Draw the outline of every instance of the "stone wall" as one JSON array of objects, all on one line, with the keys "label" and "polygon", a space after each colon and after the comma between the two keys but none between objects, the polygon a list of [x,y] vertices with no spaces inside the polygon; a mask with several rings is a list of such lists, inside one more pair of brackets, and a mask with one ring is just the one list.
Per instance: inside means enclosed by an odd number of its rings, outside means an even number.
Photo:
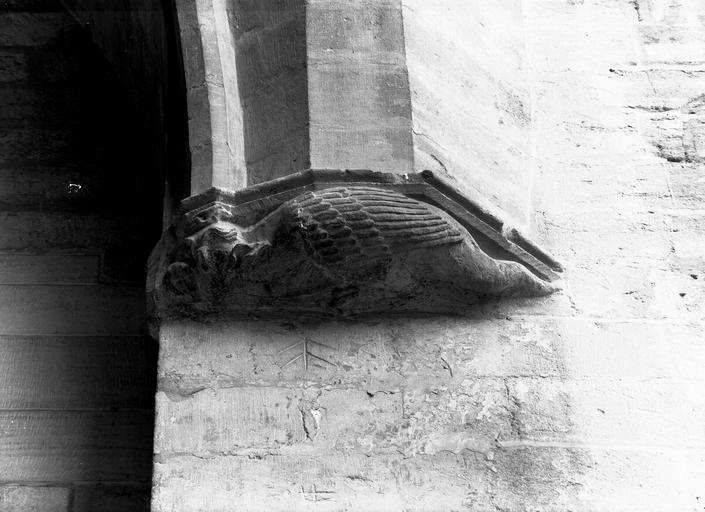
[{"label": "stone wall", "polygon": [[[564,292],[542,299],[486,302],[463,318],[372,319],[345,323],[267,322],[217,323],[170,322],[162,326],[155,447],[154,511],[294,510],[689,511],[702,509],[705,449],[702,334],[703,224],[701,103],[704,91],[705,9],[697,0],[538,0],[520,3],[507,2],[479,13],[471,31],[454,30],[454,38],[436,37],[446,26],[426,24],[412,13],[406,42],[435,48],[434,81],[447,72],[447,87],[459,88],[457,54],[515,39],[523,19],[524,60],[509,59],[508,67],[490,66],[506,81],[508,104],[497,101],[479,126],[458,122],[456,137],[470,141],[463,151],[443,148],[465,166],[493,180],[497,148],[492,138],[519,150],[507,159],[524,166],[514,190],[526,191],[514,211],[523,212],[536,240],[548,246],[567,268]],[[418,122],[456,121],[444,114],[458,98],[437,98],[436,114]],[[492,97],[491,79],[468,70],[480,97]],[[410,78],[418,108],[431,103]],[[512,7],[509,26],[502,23],[501,6]]]},{"label": "stone wall", "polygon": [[701,58],[705,49],[705,4],[693,1],[592,1],[561,3],[544,0],[525,4],[529,29],[527,40],[537,131],[535,135],[536,195],[535,211],[538,229],[551,250],[571,268],[566,293],[570,301],[570,315],[590,324],[600,336],[594,341],[581,331],[564,338],[569,348],[588,342],[592,350],[584,357],[567,357],[568,386],[584,385],[587,389],[574,395],[577,402],[592,416],[574,419],[580,443],[589,447],[592,463],[584,468],[577,489],[583,508],[597,510],[695,510],[702,508],[705,465],[702,380],[703,278],[704,259],[702,174],[697,155],[703,125],[698,123],[699,99],[705,90],[705,72]]},{"label": "stone wall", "polygon": [[141,147],[139,127],[134,127],[134,107],[89,37],[56,0],[16,0],[0,2],[0,510],[4,512],[33,511],[81,512],[148,509],[153,419],[153,402],[156,344],[144,336],[143,261],[161,227],[160,216],[150,219],[144,200],[150,191],[144,185],[149,154]]}]

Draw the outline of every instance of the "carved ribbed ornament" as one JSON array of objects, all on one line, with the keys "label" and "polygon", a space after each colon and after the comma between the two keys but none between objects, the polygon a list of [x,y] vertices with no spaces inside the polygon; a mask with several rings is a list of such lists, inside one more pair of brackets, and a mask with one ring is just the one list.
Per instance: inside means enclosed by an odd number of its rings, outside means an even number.
[{"label": "carved ribbed ornament", "polygon": [[161,317],[229,314],[237,317],[264,314],[282,316],[296,314],[343,316],[397,312],[462,312],[485,296],[544,295],[557,289],[541,272],[543,264],[527,252],[526,260],[536,262],[535,269],[521,261],[521,250],[512,251],[513,241],[502,247],[479,227],[467,229],[456,217],[422,198],[411,197],[386,184],[332,183],[294,195],[297,189],[278,195],[261,194],[252,201],[204,200],[182,213],[172,229],[167,232],[151,258],[148,288],[154,315]]},{"label": "carved ribbed ornament", "polygon": [[462,242],[461,232],[446,219],[432,210],[429,206],[395,192],[369,187],[341,187],[315,192],[309,192],[287,203],[283,207],[288,230],[299,234],[312,257],[322,265],[346,268],[368,265],[381,260],[389,260],[392,255],[414,250],[448,245]]}]

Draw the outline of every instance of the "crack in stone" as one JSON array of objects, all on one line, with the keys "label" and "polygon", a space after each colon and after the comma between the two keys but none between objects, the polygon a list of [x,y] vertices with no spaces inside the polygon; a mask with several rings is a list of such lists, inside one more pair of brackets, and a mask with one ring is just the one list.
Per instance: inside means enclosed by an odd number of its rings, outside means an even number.
[{"label": "crack in stone", "polygon": [[309,430],[309,428],[307,424],[306,415],[305,411],[301,408],[300,407],[299,411],[301,419],[302,427],[304,433],[308,441],[313,441],[313,438]]},{"label": "crack in stone", "polygon": [[208,461],[223,457],[230,457],[260,460],[272,456],[277,456],[281,453],[277,450],[266,449],[266,450],[249,449],[244,451],[211,450],[200,452],[181,451],[164,453],[154,453],[154,462],[159,463],[165,463],[172,459],[187,457]]},{"label": "crack in stone", "polygon": [[509,422],[512,430],[520,439],[526,437],[521,424],[519,417],[519,412],[521,405],[517,397],[513,395],[510,388],[509,381],[505,379],[504,381],[506,397],[508,401],[507,410],[509,414]]},{"label": "crack in stone", "polygon": [[636,12],[638,21],[640,22],[643,21],[641,10],[640,0],[631,0],[630,4],[631,3],[633,7]]}]

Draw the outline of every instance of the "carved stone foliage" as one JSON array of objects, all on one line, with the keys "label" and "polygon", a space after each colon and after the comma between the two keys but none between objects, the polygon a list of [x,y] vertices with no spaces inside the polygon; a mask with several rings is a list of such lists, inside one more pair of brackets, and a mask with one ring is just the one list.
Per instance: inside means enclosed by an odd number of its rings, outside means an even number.
[{"label": "carved stone foliage", "polygon": [[466,226],[450,213],[432,204],[429,197],[413,197],[389,183],[349,181],[293,188],[285,194],[261,194],[254,200],[214,195],[196,202],[196,206],[183,212],[173,227],[166,233],[151,257],[148,289],[154,314],[160,317],[226,314],[237,317],[263,314],[344,316],[400,312],[462,312],[484,296],[510,296],[545,295],[557,289],[550,281],[556,275],[535,257],[543,255],[537,248],[532,256],[505,237],[505,248],[474,226]]}]

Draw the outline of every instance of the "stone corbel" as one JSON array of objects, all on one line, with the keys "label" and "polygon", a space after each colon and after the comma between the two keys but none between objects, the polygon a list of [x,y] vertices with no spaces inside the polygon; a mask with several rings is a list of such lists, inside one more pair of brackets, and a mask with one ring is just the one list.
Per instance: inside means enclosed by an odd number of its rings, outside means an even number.
[{"label": "stone corbel", "polygon": [[214,189],[184,200],[171,228],[165,233],[149,260],[148,297],[154,318],[221,316],[240,318],[267,316],[351,316],[376,313],[461,313],[483,297],[546,295],[556,290],[561,265],[515,230],[509,229],[496,217],[429,172],[404,176],[367,171],[310,170],[236,192]]}]

